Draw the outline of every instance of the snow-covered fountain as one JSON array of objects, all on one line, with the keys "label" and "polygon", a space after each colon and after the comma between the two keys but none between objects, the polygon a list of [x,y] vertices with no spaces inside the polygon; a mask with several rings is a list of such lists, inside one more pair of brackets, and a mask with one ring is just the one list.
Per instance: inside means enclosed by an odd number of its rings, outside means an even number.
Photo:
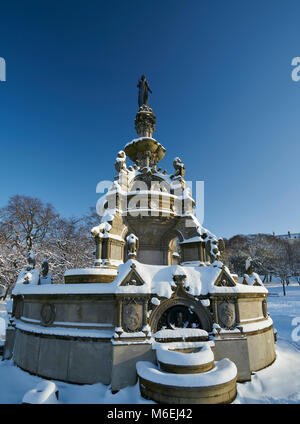
[{"label": "snow-covered fountain", "polygon": [[[185,167],[179,157],[175,158],[173,175],[156,167],[167,151],[152,136],[157,120],[147,101],[139,107],[135,122],[138,138],[127,144],[124,150],[119,152],[115,164],[116,173],[113,184],[102,200],[103,214],[101,222],[91,230],[97,247],[94,266],[66,271],[64,284],[51,284],[51,279],[39,278],[32,279],[24,274],[18,281],[13,291],[14,302],[13,315],[14,340],[13,357],[16,364],[26,371],[47,378],[82,384],[104,383],[116,390],[136,383],[138,377],[142,395],[159,402],[180,403],[218,403],[231,402],[236,394],[236,381],[251,380],[251,373],[270,365],[275,358],[273,322],[267,311],[267,290],[248,263],[246,276],[241,283],[221,261],[224,243],[199,223],[194,213],[194,201],[184,179]],[[128,156],[134,164],[127,168],[126,162]]]}]

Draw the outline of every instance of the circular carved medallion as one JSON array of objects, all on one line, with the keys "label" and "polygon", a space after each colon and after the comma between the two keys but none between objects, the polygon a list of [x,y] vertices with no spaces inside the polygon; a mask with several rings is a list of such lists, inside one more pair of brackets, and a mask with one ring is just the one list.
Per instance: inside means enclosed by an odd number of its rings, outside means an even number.
[{"label": "circular carved medallion", "polygon": [[138,304],[131,303],[127,304],[123,304],[123,328],[127,331],[132,332],[137,331],[142,327],[143,319],[143,308],[141,304]]},{"label": "circular carved medallion", "polygon": [[46,326],[48,326],[52,324],[54,322],[56,314],[55,306],[52,304],[44,304],[41,309],[41,314],[42,324]]},{"label": "circular carved medallion", "polygon": [[236,320],[235,308],[235,304],[231,302],[229,302],[223,301],[225,302],[221,302],[218,306],[218,316],[219,322],[223,328],[227,329],[231,329],[235,326]]}]

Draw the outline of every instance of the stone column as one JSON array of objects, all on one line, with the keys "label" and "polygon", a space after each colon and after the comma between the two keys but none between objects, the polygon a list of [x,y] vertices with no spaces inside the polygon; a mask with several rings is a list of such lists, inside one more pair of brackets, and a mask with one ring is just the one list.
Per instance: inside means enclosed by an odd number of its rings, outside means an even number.
[{"label": "stone column", "polygon": [[100,236],[98,235],[96,236],[95,237],[96,248],[95,257],[94,266],[98,267],[101,266],[101,262],[102,244],[102,240]]}]

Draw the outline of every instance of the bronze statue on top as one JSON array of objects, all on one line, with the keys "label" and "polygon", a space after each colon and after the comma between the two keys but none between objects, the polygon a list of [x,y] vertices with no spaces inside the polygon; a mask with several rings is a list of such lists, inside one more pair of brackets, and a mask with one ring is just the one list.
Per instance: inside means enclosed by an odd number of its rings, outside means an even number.
[{"label": "bronze statue on top", "polygon": [[138,83],[137,86],[139,89],[138,99],[138,103],[139,107],[143,106],[144,105],[148,106],[148,92],[150,92],[152,94],[151,88],[150,90],[149,84],[146,79],[145,75],[142,75],[141,78]]}]

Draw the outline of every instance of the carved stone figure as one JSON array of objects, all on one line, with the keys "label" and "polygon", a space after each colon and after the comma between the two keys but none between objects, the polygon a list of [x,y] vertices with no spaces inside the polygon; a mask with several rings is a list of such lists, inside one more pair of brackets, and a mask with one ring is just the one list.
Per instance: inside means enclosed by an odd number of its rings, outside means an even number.
[{"label": "carved stone figure", "polygon": [[126,237],[126,239],[128,246],[128,255],[131,259],[135,259],[137,254],[138,246],[138,237],[137,237],[132,233]]},{"label": "carved stone figure", "polygon": [[119,173],[122,171],[126,172],[127,173],[128,171],[126,167],[126,155],[124,151],[119,151],[115,163],[115,168],[118,173]]},{"label": "carved stone figure", "polygon": [[150,90],[149,84],[146,79],[145,75],[142,75],[140,80],[138,82],[137,87],[139,88],[138,99],[138,103],[139,107],[143,106],[144,105],[148,106],[148,92],[150,92],[152,94],[151,88]]},{"label": "carved stone figure", "polygon": [[179,177],[183,178],[185,174],[185,167],[183,163],[179,157],[176,157],[173,162],[173,166],[175,170],[175,174],[170,177],[176,178],[174,177],[181,176]]}]

